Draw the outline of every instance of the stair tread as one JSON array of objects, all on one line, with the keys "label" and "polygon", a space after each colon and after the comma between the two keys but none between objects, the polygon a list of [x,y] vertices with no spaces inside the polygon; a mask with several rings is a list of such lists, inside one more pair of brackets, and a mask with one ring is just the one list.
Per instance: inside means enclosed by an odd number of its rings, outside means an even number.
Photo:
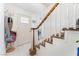
[{"label": "stair tread", "polygon": [[36,45],[35,47],[39,49],[40,49],[40,45]]},{"label": "stair tread", "polygon": [[60,37],[54,36],[53,38],[64,39],[64,37]]},{"label": "stair tread", "polygon": [[63,28],[63,31],[79,31],[79,29],[75,28],[77,29],[75,29],[72,27],[68,28]]},{"label": "stair tread", "polygon": [[44,47],[46,46],[42,43],[39,44]]}]

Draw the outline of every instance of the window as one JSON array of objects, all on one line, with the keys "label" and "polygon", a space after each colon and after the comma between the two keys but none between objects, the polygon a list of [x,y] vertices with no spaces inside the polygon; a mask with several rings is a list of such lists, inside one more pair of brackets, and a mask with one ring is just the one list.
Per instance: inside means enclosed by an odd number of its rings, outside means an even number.
[{"label": "window", "polygon": [[29,18],[27,17],[21,17],[21,23],[29,24]]}]

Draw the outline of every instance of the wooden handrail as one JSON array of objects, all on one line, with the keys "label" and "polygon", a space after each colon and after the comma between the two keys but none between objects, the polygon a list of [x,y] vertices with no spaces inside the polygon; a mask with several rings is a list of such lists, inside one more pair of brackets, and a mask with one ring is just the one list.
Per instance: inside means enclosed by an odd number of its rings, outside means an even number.
[{"label": "wooden handrail", "polygon": [[59,4],[60,3],[56,3],[50,10],[41,22],[36,28],[31,28],[32,31],[33,29],[33,45],[31,49],[30,50],[30,55],[35,55],[36,53],[35,40],[35,30],[36,30],[46,21],[49,16],[55,9]]},{"label": "wooden handrail", "polygon": [[36,28],[31,28],[35,30],[37,29],[46,21],[49,16],[59,4],[60,3],[56,3],[50,10],[41,22]]}]

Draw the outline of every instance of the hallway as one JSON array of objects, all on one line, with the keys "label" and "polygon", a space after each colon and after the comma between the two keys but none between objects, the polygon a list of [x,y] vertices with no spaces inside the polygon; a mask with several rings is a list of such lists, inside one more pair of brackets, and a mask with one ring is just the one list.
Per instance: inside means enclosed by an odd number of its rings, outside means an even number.
[{"label": "hallway", "polygon": [[[3,29],[1,29],[2,35],[0,38],[1,38],[1,43],[2,45],[0,47],[0,53],[1,55],[12,56],[77,56],[78,50],[77,50],[79,47],[79,5],[77,2],[76,4],[74,3],[69,4],[69,3],[64,4],[60,3],[45,3],[47,4],[41,3],[28,3],[30,4],[24,3],[7,3],[3,4],[2,3],[2,7],[4,5],[4,8],[1,8],[3,10],[4,9],[4,12],[0,11],[1,12],[3,13],[1,14],[5,14],[1,17],[3,20],[0,19],[3,24],[1,24],[3,27]],[[15,51],[14,49],[15,47]],[[10,52],[7,52],[8,51]]]}]

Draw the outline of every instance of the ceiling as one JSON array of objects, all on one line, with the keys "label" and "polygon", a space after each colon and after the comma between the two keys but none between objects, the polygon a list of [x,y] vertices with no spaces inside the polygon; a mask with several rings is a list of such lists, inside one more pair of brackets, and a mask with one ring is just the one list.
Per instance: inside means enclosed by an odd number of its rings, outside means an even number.
[{"label": "ceiling", "polygon": [[52,4],[48,3],[15,3],[15,5],[20,7],[26,10],[27,11],[37,14],[41,12],[42,11],[43,11]]}]

